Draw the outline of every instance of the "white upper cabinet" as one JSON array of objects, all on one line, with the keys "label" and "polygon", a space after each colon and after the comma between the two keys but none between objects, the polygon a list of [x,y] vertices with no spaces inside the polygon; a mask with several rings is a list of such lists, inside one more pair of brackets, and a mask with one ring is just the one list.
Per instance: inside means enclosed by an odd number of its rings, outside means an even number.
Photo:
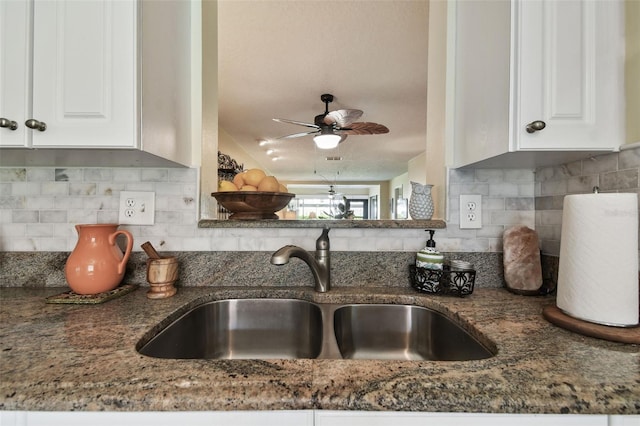
[{"label": "white upper cabinet", "polygon": [[0,126],[0,146],[24,147],[29,145],[28,133],[24,131],[24,117],[29,116],[31,111],[30,90],[31,56],[28,48],[31,38],[30,27],[31,3],[24,1],[0,1]]},{"label": "white upper cabinet", "polygon": [[[10,165],[13,161],[27,165],[64,164],[65,160],[87,165],[159,165],[164,160],[192,166],[195,150],[199,148],[200,141],[192,140],[192,48],[192,6],[199,3],[174,0],[147,2],[131,0],[10,0],[0,2],[0,48],[0,117],[7,119],[2,124],[17,124],[15,131],[8,127],[0,129],[0,147],[40,148],[36,150],[2,150],[2,165]],[[98,154],[95,149],[110,150],[108,155]],[[75,149],[61,154],[58,148]]]},{"label": "white upper cabinet", "polygon": [[498,0],[490,2],[452,2],[450,8],[450,23],[453,27],[449,53],[454,83],[449,85],[452,110],[453,166],[530,167],[563,162],[600,152],[614,150],[624,143],[624,34],[623,3],[619,0],[604,1],[576,0],[556,1]]},{"label": "white upper cabinet", "polygon": [[32,130],[32,147],[138,147],[136,121],[136,3],[132,1],[36,1],[34,5],[33,48],[33,119],[46,123],[46,131]]}]

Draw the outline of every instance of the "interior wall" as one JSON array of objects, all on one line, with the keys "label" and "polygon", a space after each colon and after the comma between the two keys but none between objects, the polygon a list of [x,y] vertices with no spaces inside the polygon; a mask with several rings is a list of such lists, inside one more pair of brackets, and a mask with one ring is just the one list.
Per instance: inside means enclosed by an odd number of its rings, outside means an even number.
[{"label": "interior wall", "polygon": [[423,184],[428,183],[426,174],[427,166],[426,152],[425,152],[409,160],[408,165],[408,180],[417,182]]},{"label": "interior wall", "polygon": [[[213,219],[217,217],[217,206],[215,200],[210,196],[211,192],[215,192],[217,188],[217,156],[218,134],[218,89],[217,78],[210,78],[211,75],[217,75],[218,64],[217,43],[217,1],[202,1],[202,48],[203,52],[202,59],[202,165],[206,166],[200,168],[200,218],[205,219]],[[214,167],[205,167],[213,163]]]},{"label": "interior wall", "polygon": [[640,2],[636,0],[626,0],[625,5],[625,11],[626,51],[625,75],[626,95],[626,144],[640,142],[640,113]]},{"label": "interior wall", "polygon": [[430,1],[429,6],[428,78],[427,87],[427,118],[425,164],[426,183],[434,185],[432,189],[432,197],[434,201],[434,219],[445,219],[445,214],[447,191],[447,172],[445,167],[446,161],[446,93],[447,45],[447,25],[448,1]]},{"label": "interior wall", "polygon": [[246,169],[259,168],[264,170],[268,174],[272,174],[267,167],[257,161],[250,155],[238,144],[233,139],[222,127],[218,127],[218,150],[223,153],[228,155],[235,160]]}]

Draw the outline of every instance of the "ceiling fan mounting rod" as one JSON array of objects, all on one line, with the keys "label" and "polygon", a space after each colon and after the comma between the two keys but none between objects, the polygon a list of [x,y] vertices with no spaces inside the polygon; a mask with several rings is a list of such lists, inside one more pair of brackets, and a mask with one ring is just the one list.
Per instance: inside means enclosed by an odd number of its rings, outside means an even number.
[{"label": "ceiling fan mounting rod", "polygon": [[329,103],[333,102],[334,98],[335,97],[331,94],[322,94],[321,97],[321,101],[325,103]]}]

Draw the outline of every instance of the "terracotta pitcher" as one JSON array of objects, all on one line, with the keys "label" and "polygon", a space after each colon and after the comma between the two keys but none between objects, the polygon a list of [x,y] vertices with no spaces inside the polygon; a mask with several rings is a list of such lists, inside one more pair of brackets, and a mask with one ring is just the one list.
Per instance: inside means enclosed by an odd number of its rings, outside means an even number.
[{"label": "terracotta pitcher", "polygon": [[[123,279],[127,261],[131,253],[133,245],[133,238],[130,232],[117,229],[118,224],[79,224],[75,226],[79,236],[78,241],[65,266],[65,275],[70,288],[76,293],[85,295],[101,293],[115,289]],[[124,254],[116,243],[116,237],[121,234],[125,235],[127,240],[126,249]]]}]

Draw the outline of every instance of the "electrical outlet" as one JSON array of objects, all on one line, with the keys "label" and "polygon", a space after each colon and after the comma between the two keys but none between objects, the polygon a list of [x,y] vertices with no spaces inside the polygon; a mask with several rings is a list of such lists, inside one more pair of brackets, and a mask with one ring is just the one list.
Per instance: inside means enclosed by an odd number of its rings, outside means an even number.
[{"label": "electrical outlet", "polygon": [[155,220],[155,192],[121,191],[120,194],[119,224],[142,225],[153,225]]},{"label": "electrical outlet", "polygon": [[473,194],[468,195],[460,195],[460,229],[478,229],[482,227],[481,195]]}]

